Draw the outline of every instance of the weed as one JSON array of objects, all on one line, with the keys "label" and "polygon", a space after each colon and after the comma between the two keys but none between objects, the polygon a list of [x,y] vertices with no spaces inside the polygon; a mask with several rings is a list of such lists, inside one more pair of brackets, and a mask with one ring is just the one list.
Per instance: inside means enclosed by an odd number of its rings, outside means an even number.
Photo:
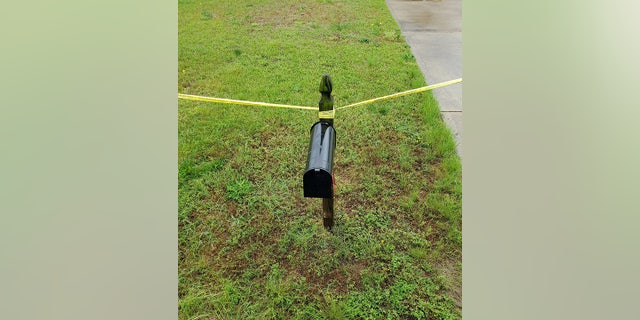
[{"label": "weed", "polygon": [[228,198],[238,202],[242,201],[253,189],[253,185],[248,180],[244,179],[239,179],[241,180],[236,180],[231,182],[226,186],[227,196]]},{"label": "weed", "polygon": [[408,52],[406,52],[401,55],[403,56],[401,56],[404,61],[411,62],[415,62],[415,58],[412,53]]},{"label": "weed", "polygon": [[203,11],[201,14],[201,20],[211,20],[213,18],[213,14],[212,13],[207,11]]}]

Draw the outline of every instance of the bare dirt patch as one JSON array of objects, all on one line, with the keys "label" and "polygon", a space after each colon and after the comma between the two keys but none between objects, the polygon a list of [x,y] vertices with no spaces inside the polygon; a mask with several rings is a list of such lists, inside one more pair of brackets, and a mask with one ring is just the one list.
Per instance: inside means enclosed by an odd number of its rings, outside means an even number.
[{"label": "bare dirt patch", "polygon": [[314,23],[326,26],[336,23],[340,23],[353,18],[350,13],[345,10],[343,3],[290,3],[286,4],[276,2],[254,7],[247,17],[251,23],[257,24],[261,26],[267,26],[279,28],[292,26],[298,23]]}]

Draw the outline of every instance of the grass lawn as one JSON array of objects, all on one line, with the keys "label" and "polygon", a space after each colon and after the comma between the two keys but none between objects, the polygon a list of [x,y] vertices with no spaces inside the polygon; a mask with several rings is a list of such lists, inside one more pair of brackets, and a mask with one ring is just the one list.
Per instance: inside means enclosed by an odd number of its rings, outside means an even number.
[{"label": "grass lawn", "polygon": [[[339,111],[336,115],[337,144],[334,171],[336,181],[335,226],[331,233],[323,230],[321,199],[303,198],[302,182],[311,125],[318,119],[315,111],[239,106],[179,100],[179,319],[460,319],[461,311],[461,167],[451,135],[440,118],[436,103],[429,92]],[[317,107],[320,96],[318,89],[322,74],[331,74],[336,107],[425,85],[424,78],[383,0],[215,0],[179,0],[179,79],[177,91],[181,93]]]}]

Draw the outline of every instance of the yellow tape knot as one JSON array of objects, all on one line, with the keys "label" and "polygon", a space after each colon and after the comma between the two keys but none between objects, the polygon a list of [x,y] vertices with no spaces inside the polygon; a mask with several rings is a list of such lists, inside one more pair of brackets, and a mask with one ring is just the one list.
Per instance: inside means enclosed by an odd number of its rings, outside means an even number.
[{"label": "yellow tape knot", "polygon": [[335,113],[335,109],[331,109],[333,110],[321,111],[319,111],[319,118],[322,119],[334,119]]}]

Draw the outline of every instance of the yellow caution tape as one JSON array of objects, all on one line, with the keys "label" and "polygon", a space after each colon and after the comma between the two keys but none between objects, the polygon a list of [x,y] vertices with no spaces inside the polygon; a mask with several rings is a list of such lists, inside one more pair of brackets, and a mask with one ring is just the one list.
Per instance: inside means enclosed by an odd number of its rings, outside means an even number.
[{"label": "yellow caution tape", "polygon": [[446,86],[457,83],[462,82],[462,78],[452,80],[440,83],[419,88],[397,93],[385,96],[363,101],[356,103],[340,107],[335,110],[339,110],[351,107],[363,105],[368,104],[375,102],[389,99],[426,91]]},{"label": "yellow caution tape", "polygon": [[[365,105],[379,101],[386,100],[412,94],[426,91],[462,82],[462,78],[452,80],[436,84],[414,89],[380,97],[351,104],[327,111],[319,111],[319,119],[333,119],[335,115],[335,111],[356,106]],[[192,95],[182,94],[178,93],[178,98],[181,99],[231,104],[254,106],[260,106],[282,108],[286,108],[308,110],[318,110],[318,108],[302,106],[279,104],[229,99]]]},{"label": "yellow caution tape", "polygon": [[303,106],[288,105],[259,102],[239,100],[228,99],[209,97],[192,95],[182,94],[179,93],[177,98],[182,99],[200,101],[213,102],[229,104],[233,104],[253,106],[263,106],[268,107],[287,108],[308,110],[318,110],[318,108]]}]

